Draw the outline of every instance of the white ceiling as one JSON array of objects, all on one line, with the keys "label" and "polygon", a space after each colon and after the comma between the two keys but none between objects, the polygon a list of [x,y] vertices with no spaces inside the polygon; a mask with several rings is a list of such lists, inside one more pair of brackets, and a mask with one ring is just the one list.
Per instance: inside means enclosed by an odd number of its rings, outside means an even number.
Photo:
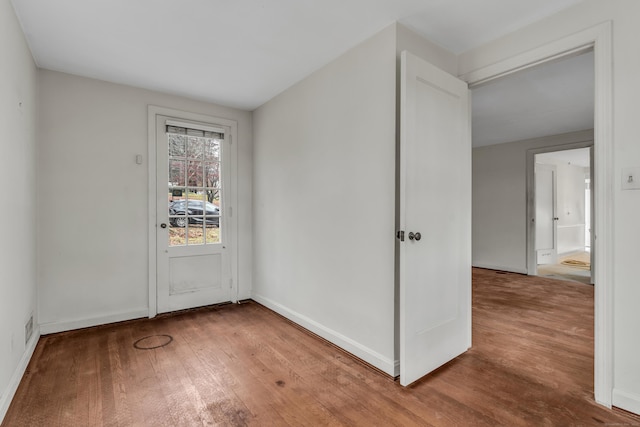
[{"label": "white ceiling", "polygon": [[37,65],[43,68],[180,95],[225,105],[252,110],[330,61],[391,23],[397,19],[424,36],[455,53],[470,49],[579,2],[580,0],[368,0],[43,0],[12,0]]},{"label": "white ceiling", "polygon": [[472,93],[472,138],[474,147],[496,144],[565,133],[593,128],[594,106],[594,57],[592,51],[581,55],[542,65],[516,73],[475,89]]},{"label": "white ceiling", "polygon": [[425,6],[418,11],[401,19],[402,23],[431,41],[436,43],[456,54],[460,53],[498,38],[553,14],[572,5],[580,2],[580,0],[562,0],[554,1],[542,0],[428,0],[421,3]]}]

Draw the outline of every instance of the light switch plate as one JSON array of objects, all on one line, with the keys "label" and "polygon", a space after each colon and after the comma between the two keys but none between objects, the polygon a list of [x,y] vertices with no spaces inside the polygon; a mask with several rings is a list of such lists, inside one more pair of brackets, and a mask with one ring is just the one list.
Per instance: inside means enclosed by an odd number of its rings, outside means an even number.
[{"label": "light switch plate", "polygon": [[640,190],[640,168],[622,168],[622,190]]}]

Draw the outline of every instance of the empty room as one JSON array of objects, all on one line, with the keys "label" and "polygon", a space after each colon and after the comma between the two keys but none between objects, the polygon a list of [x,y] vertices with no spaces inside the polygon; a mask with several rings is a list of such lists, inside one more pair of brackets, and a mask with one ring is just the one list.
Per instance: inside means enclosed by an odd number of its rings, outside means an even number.
[{"label": "empty room", "polygon": [[[70,425],[640,425],[640,342],[637,338],[639,290],[636,270],[640,179],[640,145],[636,140],[635,100],[640,96],[639,3],[633,0],[451,1],[420,0],[323,2],[275,1],[108,2],[0,0],[0,94],[5,200],[0,291],[0,421],[3,426]],[[581,248],[589,245],[592,269],[587,284],[539,276],[535,232],[535,163],[545,151],[590,148],[590,176],[589,238],[584,211],[577,226],[570,222],[572,210],[563,204],[558,227],[568,233],[581,226]],[[521,110],[537,133],[509,133],[519,107],[505,107],[491,89],[553,67],[565,69],[567,81],[556,86],[543,75],[529,81],[530,96],[504,91],[515,100],[550,93],[559,104]],[[570,93],[580,80],[566,65],[588,58],[590,87]],[[569,126],[566,112],[587,111],[588,121]],[[489,131],[483,144],[477,130]]]}]

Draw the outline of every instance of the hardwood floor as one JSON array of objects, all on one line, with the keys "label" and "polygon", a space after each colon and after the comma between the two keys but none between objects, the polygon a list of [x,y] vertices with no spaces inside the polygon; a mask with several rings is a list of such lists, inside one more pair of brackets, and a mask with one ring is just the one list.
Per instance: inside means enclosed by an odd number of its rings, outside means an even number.
[{"label": "hardwood floor", "polygon": [[474,269],[473,319],[474,339],[473,349],[406,389],[389,377],[370,368],[334,346],[305,331],[256,303],[211,307],[169,315],[42,337],[2,426],[155,426],[242,425],[309,426],[325,425],[388,426],[409,426],[632,425],[640,426],[640,417],[618,410],[608,410],[593,402],[593,287],[582,284]]}]

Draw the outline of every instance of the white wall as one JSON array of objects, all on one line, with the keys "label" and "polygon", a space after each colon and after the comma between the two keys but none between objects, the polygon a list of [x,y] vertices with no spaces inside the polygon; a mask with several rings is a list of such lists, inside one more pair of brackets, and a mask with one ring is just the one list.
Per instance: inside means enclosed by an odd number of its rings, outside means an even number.
[{"label": "white wall", "polygon": [[0,128],[2,132],[0,138],[0,181],[3,193],[3,207],[0,211],[0,223],[2,227],[2,238],[0,242],[0,423],[4,416],[35,345],[38,335],[36,329],[29,345],[25,344],[25,322],[34,314],[34,329],[37,325],[36,308],[36,169],[36,102],[37,82],[35,65],[9,0],[0,0],[0,51],[2,55],[0,62]]},{"label": "white wall", "polygon": [[395,25],[392,25],[255,110],[254,116],[254,298],[351,352],[390,374],[394,374],[394,271],[396,46]]},{"label": "white wall", "polygon": [[556,165],[557,208],[558,224],[557,253],[562,254],[585,250],[585,174],[588,174],[589,168],[568,164],[562,160],[548,157],[538,163]]},{"label": "white wall", "polygon": [[[251,286],[251,113],[130,87],[40,69],[39,74],[40,98],[38,162],[39,177],[38,252],[39,310],[43,333],[148,315],[148,209],[147,108],[148,104],[230,119],[238,122],[239,169],[238,173],[239,267],[240,298],[249,298]],[[135,163],[136,153],[144,156],[143,166]]]},{"label": "white wall", "polygon": [[397,55],[406,48],[452,74],[456,73],[457,61],[455,56],[400,24],[393,24],[384,30],[254,111],[254,298],[358,356],[391,375],[397,374],[395,269],[394,248],[396,193],[395,189],[396,147]]},{"label": "white wall", "polygon": [[640,98],[640,57],[638,53],[640,2],[633,0],[586,0],[577,5],[519,31],[461,55],[458,69],[461,74],[482,67],[609,20],[613,21],[613,103],[614,167],[613,212],[614,234],[612,239],[614,258],[614,263],[612,267],[614,304],[614,367],[614,385],[613,404],[640,414],[640,341],[638,337],[640,289],[638,282],[637,261],[640,257],[638,212],[640,212],[640,191],[621,191],[621,169],[640,166],[640,147],[637,130],[638,102]]},{"label": "white wall", "polygon": [[526,181],[527,161],[527,150],[559,145],[593,140],[593,131],[589,130],[542,138],[474,148],[472,155],[472,260],[473,266],[523,273],[527,273],[527,185]]}]

